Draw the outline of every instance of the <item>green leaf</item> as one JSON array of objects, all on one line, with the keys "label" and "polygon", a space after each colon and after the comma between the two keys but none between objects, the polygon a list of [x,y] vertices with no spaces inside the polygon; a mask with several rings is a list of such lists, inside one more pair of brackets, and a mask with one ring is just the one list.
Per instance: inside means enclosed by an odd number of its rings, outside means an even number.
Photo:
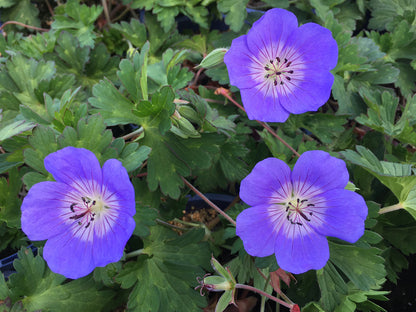
[{"label": "green leaf", "polygon": [[[2,7],[9,7],[6,9],[2,9],[2,21],[16,21],[28,25],[36,27],[40,27],[40,21],[38,17],[39,11],[35,4],[34,4],[29,0],[23,0],[17,1],[12,4],[11,2],[6,0]],[[9,32],[10,27],[11,26],[7,26],[8,28],[6,28]],[[13,25],[12,27],[17,27]],[[18,27],[20,29],[22,28]]]},{"label": "green leaf", "polygon": [[[181,51],[175,52],[171,49],[167,49],[164,53],[162,57],[162,61],[157,63],[152,64],[148,66],[148,78],[150,78],[149,84],[150,85],[151,81],[154,85],[152,90],[156,90],[161,86],[169,85],[175,90],[185,87],[192,78],[193,74],[186,68],[181,68],[181,62],[185,59],[187,51]],[[149,85],[149,90],[152,87]]]},{"label": "green leaf", "polygon": [[32,253],[31,249],[22,248],[18,253],[19,258],[13,263],[17,273],[11,275],[9,280],[8,285],[12,293],[12,301],[15,302],[21,300],[24,308],[30,311],[49,309],[57,311],[94,311],[107,309],[112,300],[114,293],[108,290],[104,291],[100,291],[91,278],[85,278],[61,284],[67,279],[63,276],[52,272],[48,269],[44,260],[38,254],[35,258]]},{"label": "green leaf", "polygon": [[101,114],[106,122],[109,126],[116,125],[133,123],[134,124],[139,124],[140,120],[132,112],[135,105],[127,98],[108,80],[102,80],[92,88],[93,97],[88,99],[91,105],[95,107],[93,111]]},{"label": "green leaf", "polygon": [[320,302],[325,311],[334,311],[335,307],[340,303],[342,299],[348,292],[348,287],[332,263],[328,262],[326,266],[322,269],[316,271],[317,278],[320,290],[321,290],[321,298]]},{"label": "green leaf", "polygon": [[404,201],[407,197],[410,191],[416,184],[416,176],[412,174],[412,165],[382,161],[379,161],[375,155],[369,150],[362,146],[356,145],[357,152],[349,150],[340,153],[349,161],[364,168],[368,171],[390,189],[393,193],[400,201]]},{"label": "green leaf", "polygon": [[32,122],[28,122],[24,120],[17,120],[19,121],[15,121],[0,129],[0,141],[10,138],[25,131],[26,131],[30,130],[36,126],[36,124]]},{"label": "green leaf", "polygon": [[[139,257],[137,262],[125,267],[118,278],[124,288],[135,285],[129,297],[128,309],[138,311],[176,311],[193,312],[206,305],[204,298],[189,285],[195,285],[197,276],[202,276],[203,272],[199,266],[203,265],[207,267],[210,254],[207,243],[199,243],[204,236],[204,230],[193,230],[181,236],[177,236],[175,233],[160,226],[151,227],[151,235],[144,240],[144,253],[151,257],[143,255]],[[169,300],[160,300],[160,298],[169,298]]]},{"label": "green leaf", "polygon": [[89,7],[83,4],[79,4],[77,0],[68,0],[64,7],[65,14],[61,15],[57,14],[54,17],[54,21],[51,26],[54,30],[66,30],[75,36],[80,42],[81,47],[88,46],[93,48],[96,37],[93,31],[94,29],[94,23],[101,14],[103,10],[102,6],[93,5]]},{"label": "green leaf", "polygon": [[384,259],[379,256],[381,250],[374,248],[361,248],[350,245],[342,245],[330,242],[329,244],[330,248],[330,261],[338,267],[354,284],[358,289],[363,290],[378,289],[384,281],[386,274],[384,266]]},{"label": "green leaf", "polygon": [[0,220],[5,221],[9,227],[20,228],[20,221],[21,213],[20,208],[21,204],[21,200],[19,197],[19,193],[22,187],[22,173],[19,173],[15,167],[8,172],[8,180],[4,177],[0,177]]},{"label": "green leaf", "polygon": [[394,18],[403,16],[405,11],[413,11],[416,6],[416,1],[412,0],[371,0],[369,4],[370,8],[372,12],[372,17],[369,23],[369,27],[374,29],[383,30],[387,29],[391,31],[394,25]]},{"label": "green leaf", "polygon": [[215,310],[215,312],[223,312],[228,306],[230,304],[234,301],[234,293],[232,290],[228,290],[223,293],[217,303]]},{"label": "green leaf", "polygon": [[141,237],[145,237],[150,235],[150,231],[149,227],[152,226],[156,225],[156,218],[158,218],[159,214],[157,210],[149,207],[143,206],[139,204],[136,203],[136,214],[134,215],[134,219],[136,223],[136,226],[133,234]]},{"label": "green leaf", "polygon": [[18,105],[23,104],[35,113],[46,119],[48,118],[44,107],[41,103],[43,98],[36,91],[44,81],[49,82],[55,74],[55,67],[53,62],[37,61],[33,59],[28,59],[20,54],[16,54],[11,60],[7,61],[6,66],[1,67],[0,78],[0,98],[6,97],[15,104],[11,107],[6,106],[6,108],[17,110],[19,109]]},{"label": "green leaf", "polygon": [[220,12],[226,14],[225,21],[226,25],[230,25],[230,29],[235,32],[239,32],[242,27],[247,16],[246,8],[249,0],[218,0],[217,7]]},{"label": "green leaf", "polygon": [[136,19],[131,19],[129,24],[128,22],[123,21],[119,24],[112,24],[111,27],[121,32],[125,38],[133,44],[133,46],[138,47],[142,47],[145,42],[147,38],[146,30],[145,25],[138,20]]}]

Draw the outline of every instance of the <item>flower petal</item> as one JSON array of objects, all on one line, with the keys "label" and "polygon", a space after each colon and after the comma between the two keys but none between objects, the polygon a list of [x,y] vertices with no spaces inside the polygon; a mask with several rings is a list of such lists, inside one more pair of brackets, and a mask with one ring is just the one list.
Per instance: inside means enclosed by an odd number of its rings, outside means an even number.
[{"label": "flower petal", "polygon": [[336,188],[344,189],[348,182],[349,178],[348,170],[344,161],[331,156],[327,152],[315,150],[317,151],[308,151],[302,154],[297,161],[292,172],[291,179],[292,177],[293,191],[295,196],[305,198],[307,199]]},{"label": "flower petal", "polygon": [[[229,75],[230,80],[230,84],[236,86],[241,89],[244,88],[251,88],[256,83],[256,79],[260,75],[255,73],[263,70],[263,66],[252,54],[249,49],[246,42],[246,34],[233,40],[230,48],[224,56],[224,63],[226,64]],[[264,77],[260,74],[262,79]]]},{"label": "flower petal", "polygon": [[27,235],[30,240],[44,240],[59,234],[66,230],[66,228],[62,226],[63,221],[62,216],[71,213],[70,208],[72,202],[68,199],[68,195],[74,192],[73,188],[63,183],[46,181],[35,184],[24,198],[21,208],[22,213],[21,224],[23,232]]},{"label": "flower petal", "polygon": [[[135,222],[133,218],[127,214],[121,213],[116,216],[112,226],[110,227],[111,221],[101,220],[105,223],[94,225],[94,250],[93,257],[94,265],[99,267],[104,266],[110,263],[119,261],[121,259],[126,244],[133,232],[135,227]],[[111,216],[107,216],[107,218],[111,218]],[[102,233],[106,233],[103,236]]]},{"label": "flower petal", "polygon": [[[364,233],[365,227],[364,222],[367,216],[368,209],[362,196],[352,191],[341,189],[337,189],[321,194],[314,198],[315,207],[314,208],[314,218],[318,218],[322,221],[318,223],[321,225],[315,229],[318,232],[322,235],[336,237],[349,242],[352,243],[356,242]],[[321,205],[323,207],[319,209]]]},{"label": "flower petal", "polygon": [[286,226],[278,234],[275,244],[275,250],[277,263],[282,269],[295,274],[300,274],[312,269],[317,270],[324,267],[329,258],[329,249],[327,239],[323,236],[310,229],[308,230],[304,227],[287,223]]},{"label": "flower petal", "polygon": [[[71,229],[68,229],[66,233],[62,235],[59,235],[49,239],[46,243],[43,251],[43,255],[50,269],[54,272],[63,275],[68,278],[75,279],[85,276],[92,272],[95,267],[93,260],[93,254],[95,247],[92,239],[84,239],[84,236],[78,237],[73,235]],[[86,234],[91,231],[85,230]]]},{"label": "flower petal", "polygon": [[292,187],[291,189],[290,173],[290,169],[282,160],[275,158],[268,158],[258,162],[249,175],[244,178],[241,182],[240,191],[239,195],[242,200],[249,205],[253,206],[274,203],[284,202],[291,197]]},{"label": "flower petal", "polygon": [[337,65],[338,55],[338,48],[337,43],[333,37],[330,30],[315,23],[306,23],[298,28],[291,36],[288,40],[288,44],[296,47],[297,51],[302,54],[302,59],[308,66],[312,66],[320,70],[331,70]]},{"label": "flower petal", "polygon": [[44,163],[46,170],[50,172],[57,182],[62,182],[71,185],[79,190],[83,190],[91,194],[97,193],[101,188],[101,181],[102,177],[100,164],[94,153],[84,148],[77,148],[69,146],[50,154],[45,157]]},{"label": "flower petal", "polygon": [[258,120],[268,122],[282,122],[286,121],[289,116],[289,112],[280,105],[279,96],[276,89],[268,89],[270,84],[265,84],[262,91],[257,89],[258,88],[242,89],[240,91],[241,95],[243,104],[249,119],[252,120]]},{"label": "flower petal", "polygon": [[243,240],[244,247],[249,255],[261,257],[268,256],[274,253],[274,249],[276,236],[276,232],[274,229],[274,224],[271,223],[272,219],[269,212],[269,206],[265,205],[257,206],[246,209],[239,214],[236,220],[236,234]]},{"label": "flower petal", "polygon": [[303,71],[302,78],[298,80],[295,78],[290,81],[293,85],[291,92],[287,94],[282,94],[279,98],[280,102],[284,109],[291,113],[300,114],[309,111],[316,111],[320,107],[326,103],[330,96],[332,87],[334,80],[334,76],[328,71],[323,71],[319,69],[313,69],[309,68]]},{"label": "flower petal", "polygon": [[126,169],[123,167],[121,162],[115,159],[109,159],[104,164],[102,169],[103,181],[103,189],[102,193],[104,197],[103,199],[108,205],[129,215],[132,216],[136,213],[135,206],[135,195],[133,186],[130,180]]},{"label": "flower petal", "polygon": [[298,28],[298,22],[296,16],[287,10],[275,8],[267,11],[259,20],[254,23],[247,35],[247,44],[251,52],[260,60],[264,63],[269,60],[273,60],[284,47],[289,36],[291,36],[292,32]]}]

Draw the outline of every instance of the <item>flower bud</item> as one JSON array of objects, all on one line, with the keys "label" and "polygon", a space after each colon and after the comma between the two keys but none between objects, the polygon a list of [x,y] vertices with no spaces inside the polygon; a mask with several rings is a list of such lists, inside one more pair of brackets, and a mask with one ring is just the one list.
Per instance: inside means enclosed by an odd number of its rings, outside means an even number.
[{"label": "flower bud", "polygon": [[223,63],[224,56],[228,49],[224,48],[217,48],[210,52],[201,62],[197,67],[198,68],[202,67],[207,69],[212,68]]}]

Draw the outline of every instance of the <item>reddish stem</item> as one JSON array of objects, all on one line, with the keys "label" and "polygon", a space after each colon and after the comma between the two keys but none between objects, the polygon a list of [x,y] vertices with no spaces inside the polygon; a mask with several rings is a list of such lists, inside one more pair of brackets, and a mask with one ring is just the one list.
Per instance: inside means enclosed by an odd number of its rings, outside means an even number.
[{"label": "reddish stem", "polygon": [[33,26],[28,25],[15,21],[8,21],[4,23],[3,24],[0,28],[0,32],[6,25],[13,24],[18,25],[26,28],[31,29],[42,31],[49,31],[49,29],[46,29]]},{"label": "reddish stem", "polygon": [[244,289],[258,293],[290,309],[293,307],[293,304],[290,304],[284,301],[265,292],[261,290],[251,286],[242,284],[237,284],[236,283],[235,288]]},{"label": "reddish stem", "polygon": [[211,207],[215,210],[225,218],[231,223],[235,226],[236,226],[236,222],[227,214],[223,211],[216,205],[212,202],[203,194],[190,183],[185,178],[181,177],[184,183],[194,192],[200,197]]},{"label": "reddish stem", "polygon": [[[262,126],[272,135],[276,138],[283,144],[292,151],[295,155],[299,157],[301,155],[292,147],[282,138],[268,125],[264,122],[259,121],[255,120],[257,122]],[[237,102],[233,99],[232,98],[229,93],[229,90],[226,89],[221,87],[221,88],[216,89],[215,94],[219,94],[222,95],[232,102],[233,104],[245,112],[245,109]]]}]

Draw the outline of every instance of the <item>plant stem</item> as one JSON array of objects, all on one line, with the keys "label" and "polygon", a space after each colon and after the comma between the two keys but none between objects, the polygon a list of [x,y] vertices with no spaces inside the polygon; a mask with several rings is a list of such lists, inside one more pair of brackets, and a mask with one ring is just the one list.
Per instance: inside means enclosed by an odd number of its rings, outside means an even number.
[{"label": "plant stem", "polygon": [[122,136],[122,139],[125,140],[129,139],[135,136],[136,135],[137,135],[141,134],[144,130],[143,126],[142,128],[141,126],[140,128],[132,132],[127,134],[127,135]]},{"label": "plant stem", "polygon": [[225,218],[231,223],[235,226],[236,226],[236,222],[227,214],[223,211],[216,205],[212,202],[197,189],[189,182],[184,178],[182,176],[181,178],[186,185],[194,192],[200,197],[211,207],[215,210]]},{"label": "plant stem", "polygon": [[[271,127],[264,122],[258,120],[254,120],[257,122],[262,126],[272,135],[276,138],[283,144],[292,151],[295,155],[299,157],[301,155],[292,147],[272,129],[271,128]],[[245,109],[229,95],[228,90],[224,88],[217,88],[215,92],[216,94],[220,94],[227,98],[229,100],[236,106],[245,112]]]},{"label": "plant stem", "polygon": [[110,25],[111,21],[111,20],[108,7],[107,4],[107,0],[103,0],[101,1],[102,3],[103,9],[105,17],[107,21],[107,26]]},{"label": "plant stem", "polygon": [[139,249],[137,250],[136,250],[132,252],[128,253],[124,256],[127,258],[125,259],[130,258],[141,255],[142,254],[144,249]]},{"label": "plant stem", "polygon": [[290,309],[291,307],[292,309],[293,304],[289,304],[284,301],[265,292],[261,290],[251,286],[242,284],[236,284],[235,287],[236,288],[244,289],[255,292],[272,300]]},{"label": "plant stem", "polygon": [[[266,297],[262,296],[261,299],[261,303],[260,312],[264,312],[265,311],[265,307]],[[265,284],[264,289],[262,290],[266,291],[271,278],[271,277],[270,273],[265,282]]]},{"label": "plant stem", "polygon": [[402,209],[404,208],[402,204],[403,203],[400,203],[390,206],[385,207],[380,209],[379,212],[379,214],[382,214],[397,210]]},{"label": "plant stem", "polygon": [[49,31],[49,29],[46,29],[33,26],[28,25],[15,21],[8,21],[4,23],[3,24],[0,28],[0,32],[4,27],[5,26],[9,24],[13,24],[21,26],[26,28],[31,29],[42,31]]}]

